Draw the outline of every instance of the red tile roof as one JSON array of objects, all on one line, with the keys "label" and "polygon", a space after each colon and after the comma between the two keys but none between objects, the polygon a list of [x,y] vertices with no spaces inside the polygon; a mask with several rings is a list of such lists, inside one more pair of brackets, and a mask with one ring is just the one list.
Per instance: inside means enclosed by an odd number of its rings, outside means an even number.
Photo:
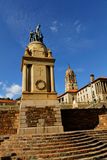
[{"label": "red tile roof", "polygon": [[58,96],[57,98],[61,97],[68,93],[77,93],[79,91],[77,90],[71,90],[67,91],[64,93]]},{"label": "red tile roof", "polygon": [[15,100],[12,100],[0,99],[0,103],[10,104],[14,104],[18,101]]}]

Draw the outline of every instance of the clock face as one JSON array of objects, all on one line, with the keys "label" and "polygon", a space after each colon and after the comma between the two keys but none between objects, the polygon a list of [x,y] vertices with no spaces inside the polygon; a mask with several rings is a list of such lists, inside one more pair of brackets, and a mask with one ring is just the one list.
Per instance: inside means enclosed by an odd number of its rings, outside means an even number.
[{"label": "clock face", "polygon": [[36,81],[36,88],[39,90],[44,90],[46,88],[46,84],[45,81],[41,80],[37,80],[39,81]]}]

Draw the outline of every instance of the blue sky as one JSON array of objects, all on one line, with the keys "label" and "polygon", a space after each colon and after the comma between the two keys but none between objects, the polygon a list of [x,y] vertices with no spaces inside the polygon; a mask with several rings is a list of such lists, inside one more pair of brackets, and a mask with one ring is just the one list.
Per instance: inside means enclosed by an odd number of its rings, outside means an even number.
[{"label": "blue sky", "polygon": [[69,64],[76,74],[79,88],[80,88],[89,82],[89,77],[91,73],[95,74],[95,77],[107,77],[107,0],[25,0],[0,0],[0,97],[6,97],[15,98],[21,95],[21,73],[20,69],[21,63],[21,59],[24,53],[25,48],[29,41],[29,32],[35,29],[35,25],[41,24],[41,29],[44,36],[44,42],[48,48],[52,49],[53,55],[56,59],[55,67],[55,71],[56,89],[58,93],[64,92],[64,82],[65,72]]}]

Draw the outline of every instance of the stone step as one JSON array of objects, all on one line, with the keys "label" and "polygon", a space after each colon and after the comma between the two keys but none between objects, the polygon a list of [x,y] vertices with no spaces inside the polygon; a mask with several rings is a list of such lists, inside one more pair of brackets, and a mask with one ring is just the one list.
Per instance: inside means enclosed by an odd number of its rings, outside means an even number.
[{"label": "stone step", "polygon": [[8,144],[8,147],[11,148],[19,148],[23,146],[23,147],[27,145],[29,146],[36,147],[36,146],[39,147],[44,146],[42,147],[51,146],[49,147],[53,146],[56,147],[58,145],[66,145],[71,144],[73,146],[78,146],[87,145],[87,143],[90,144],[91,143],[95,143],[99,141],[92,139],[94,138],[89,137],[89,138],[77,141],[78,140],[74,141],[61,141],[57,142],[59,141],[54,142],[50,142],[46,143],[40,142],[40,143],[35,141],[31,141],[27,142],[27,141],[18,143],[14,142],[6,143],[4,142],[2,145],[2,147],[6,147],[4,146]]},{"label": "stone step", "polygon": [[72,138],[70,137],[64,138],[52,139],[54,138],[48,139],[43,139],[45,138],[41,139],[43,138],[39,139],[33,139],[32,137],[27,139],[18,139],[20,140],[14,139],[9,139],[8,141],[9,143],[13,141],[17,141],[17,143],[28,141],[28,142],[31,141],[36,142],[34,141],[39,142],[50,142],[63,141],[69,141],[67,140],[74,141],[78,141],[82,139],[82,140],[85,139],[83,140],[91,138],[93,138],[87,135],[82,135],[84,136]]},{"label": "stone step", "polygon": [[98,157],[99,155],[106,154],[107,156],[107,148],[105,149],[104,147],[104,149],[96,151],[92,152],[94,151],[91,151],[87,153],[78,153],[78,152],[75,154],[73,154],[73,153],[69,151],[69,152],[56,153],[44,154],[37,154],[35,155],[39,158],[43,158],[44,159],[49,158],[47,159],[54,157],[52,158],[56,158],[59,157],[57,158],[62,157],[67,157],[71,156],[69,157],[74,158],[74,160],[82,158],[80,159],[82,159],[86,157],[87,157],[87,158],[91,156],[91,157],[95,156]]},{"label": "stone step", "polygon": [[52,149],[56,149],[57,150],[58,149],[65,148],[65,149],[69,147],[69,148],[77,150],[87,148],[95,147],[99,146],[103,144],[102,142],[98,142],[98,141],[95,143],[93,143],[80,146],[81,145],[75,146],[71,144],[69,144],[62,146],[64,145],[58,145],[54,147],[53,144],[50,148],[50,146],[45,146],[45,148],[43,147],[32,146],[32,150],[40,150],[38,149],[44,150],[42,149],[47,150],[51,149],[50,150]]},{"label": "stone step", "polygon": [[85,139],[86,137],[86,139],[90,137],[87,135],[83,135],[79,137],[74,137],[76,138],[72,137],[74,138],[69,137],[59,138],[42,138],[42,136],[40,140],[40,138],[38,139],[39,138],[34,138],[22,139],[15,139],[15,138],[13,139],[15,140],[11,139],[8,141],[17,141],[17,143],[20,143],[21,140],[21,142],[24,141],[29,141],[27,142],[31,141],[31,139],[33,140],[32,141],[36,142],[34,141],[39,142],[50,142],[63,141],[78,141],[82,139]]},{"label": "stone step", "polygon": [[42,160],[87,160],[93,160],[93,158],[106,158],[107,156],[107,143],[106,145],[107,137],[107,131],[103,132],[99,131],[77,131],[75,132],[64,133],[56,135],[58,134],[31,135],[22,135],[6,136],[5,138],[1,136],[0,138],[1,142],[0,147],[0,156],[5,156],[10,154],[16,153],[18,157],[22,158],[22,159],[19,160],[23,160],[24,155],[26,157],[25,160],[29,160],[30,156],[34,156],[40,158],[42,158]]},{"label": "stone step", "polygon": [[61,155],[61,152],[69,152],[67,151],[72,152],[73,155],[78,153],[79,154],[82,152],[86,152],[87,154],[87,152],[100,150],[104,148],[107,148],[107,145],[103,144],[102,145],[94,147],[95,148],[87,148],[79,149],[75,150],[72,146],[72,149],[71,147],[65,148],[59,148],[58,150],[58,147],[56,151],[56,149],[44,149],[46,148],[42,149],[38,149],[38,151],[36,148],[36,150],[33,148],[31,148],[27,147],[20,150],[21,154],[22,153],[26,151],[26,154],[30,155],[28,154],[31,153],[31,152],[37,154],[45,154],[54,153],[58,153],[59,154],[60,153]]},{"label": "stone step", "polygon": [[81,134],[77,136],[67,135],[63,137],[62,135],[61,137],[55,136],[47,136],[49,137],[45,136],[39,136],[39,137],[32,135],[33,136],[23,137],[11,137],[10,140],[18,140],[16,141],[22,140],[20,141],[24,140],[28,140],[32,138],[33,139],[38,140],[42,140],[40,139],[45,140],[54,139],[52,140],[57,139],[68,139],[66,138],[70,139],[68,138],[77,139],[87,136],[88,135],[86,135],[82,133],[83,134]]},{"label": "stone step", "polygon": [[[80,157],[75,159],[75,158],[71,156],[62,157],[58,158],[60,157],[55,158],[57,157],[53,158],[47,158],[49,159],[46,158],[45,160],[107,160],[107,153],[102,153],[104,154],[100,154],[97,156],[91,156],[82,158]],[[41,158],[41,160],[42,160],[42,159]]]},{"label": "stone step", "polygon": [[[75,148],[74,149],[70,148],[64,149],[64,148],[57,150],[59,149],[55,150],[56,149],[52,150],[51,149],[46,151],[45,147],[44,150],[40,151],[39,152],[39,148],[37,152],[37,149],[36,151],[32,148],[28,148],[30,147],[26,148],[28,147],[21,149],[20,147],[18,150],[16,149],[17,150],[17,154],[18,154],[22,153],[20,154],[24,153],[22,154],[26,153],[26,155],[30,155],[29,154],[33,155],[37,154],[35,155],[40,154],[38,155],[43,154],[43,151],[45,155],[46,153],[46,155],[50,153],[49,152],[52,154],[53,153],[58,154],[58,155],[56,155],[57,157],[59,154],[60,157],[59,153],[60,154],[62,155],[63,154],[59,152],[65,152],[63,153],[67,152],[65,153],[69,152],[69,153],[74,155],[77,154],[81,154],[81,152],[86,152],[86,153],[91,151],[94,150],[92,151],[96,150],[94,151],[101,149],[105,147],[107,147],[107,146],[103,144],[101,145],[100,143],[100,146],[95,146],[97,147],[91,148],[91,149],[87,147],[88,148],[84,148],[81,150],[82,149],[78,150],[74,150]],[[5,151],[8,153],[12,152],[14,150],[7,150],[9,151]]]}]

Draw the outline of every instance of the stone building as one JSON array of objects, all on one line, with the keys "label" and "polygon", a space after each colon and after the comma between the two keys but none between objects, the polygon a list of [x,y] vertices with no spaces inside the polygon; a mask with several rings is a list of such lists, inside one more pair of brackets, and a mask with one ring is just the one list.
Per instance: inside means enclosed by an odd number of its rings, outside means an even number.
[{"label": "stone building", "polygon": [[87,103],[96,103],[107,101],[107,79],[106,77],[102,77],[95,79],[94,80],[94,75],[92,75],[94,74],[90,75],[90,83],[89,83],[80,89],[78,90],[77,95],[77,99],[78,103],[82,103],[80,102]]},{"label": "stone building", "polygon": [[100,77],[96,79],[95,79],[93,74],[90,75],[90,83],[89,83],[83,87],[78,90],[78,87],[75,74],[73,70],[72,71],[69,65],[67,71],[66,69],[65,80],[65,93],[62,94],[58,96],[59,103],[62,104],[68,104],[72,105],[76,103],[77,103],[77,106],[81,106],[81,105],[85,107],[84,105],[87,105],[91,103],[92,104],[103,102],[107,102],[107,78],[105,77]]},{"label": "stone building", "polygon": [[62,94],[58,96],[59,103],[64,104],[72,104],[76,102],[77,100],[77,95],[78,87],[76,79],[76,76],[74,72],[70,67],[69,65],[66,71],[65,78],[65,93]]}]

